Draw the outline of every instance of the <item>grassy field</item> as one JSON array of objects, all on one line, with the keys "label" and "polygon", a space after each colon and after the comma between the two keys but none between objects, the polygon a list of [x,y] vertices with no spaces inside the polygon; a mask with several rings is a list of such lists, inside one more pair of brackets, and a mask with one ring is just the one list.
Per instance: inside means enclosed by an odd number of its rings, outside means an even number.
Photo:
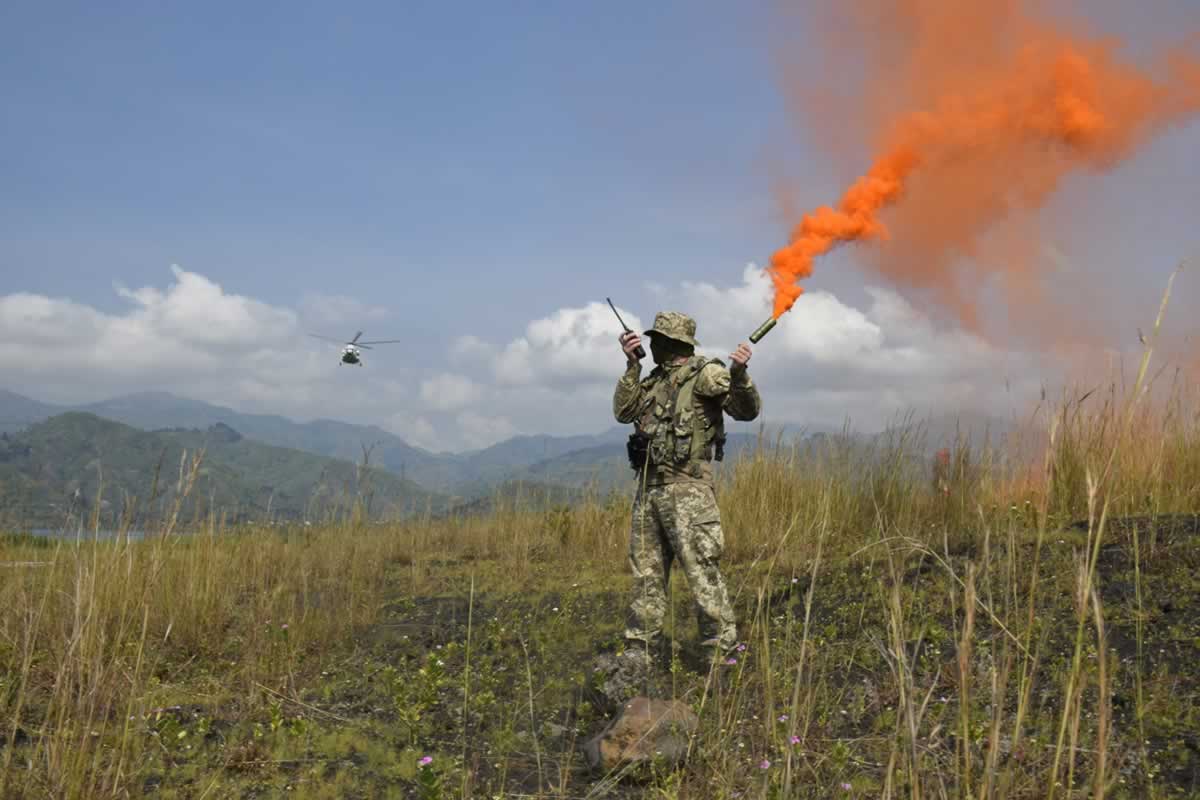
[{"label": "grassy field", "polygon": [[703,724],[682,770],[633,775],[591,774],[579,749],[611,713],[595,690],[594,656],[620,648],[627,600],[628,497],[596,497],[570,508],[527,512],[518,500],[470,517],[421,519],[381,526],[351,518],[317,528],[239,527],[161,519],[142,540],[52,541],[9,535],[0,540],[0,797],[584,798],[945,798],[1200,797],[1200,405],[1181,388],[1154,402],[1139,384],[1041,408],[1011,441],[953,447],[945,484],[934,482],[917,426],[869,449],[833,441],[819,451],[773,446],[725,467],[719,489],[727,541],[724,565],[736,602],[744,648],[729,662],[710,669],[699,659],[694,615],[681,577],[673,581],[672,652],[661,686],[696,709]]}]

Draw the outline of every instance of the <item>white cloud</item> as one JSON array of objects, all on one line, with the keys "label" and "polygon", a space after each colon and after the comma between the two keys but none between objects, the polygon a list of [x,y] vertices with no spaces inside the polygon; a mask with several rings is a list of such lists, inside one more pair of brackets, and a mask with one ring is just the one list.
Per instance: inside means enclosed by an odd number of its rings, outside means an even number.
[{"label": "white cloud", "polygon": [[[873,315],[845,305],[830,293],[816,291],[804,294],[791,311],[782,318],[758,349],[771,353],[787,352],[791,356],[822,363],[839,364],[861,358],[883,346],[884,333],[879,321],[872,319]],[[772,284],[763,271],[750,264],[745,268],[740,285],[722,289],[707,283],[684,283],[681,295],[683,310],[697,318],[697,338],[704,344],[703,351],[719,357],[730,351],[764,321],[770,317],[772,304]]]},{"label": "white cloud", "polygon": [[440,438],[434,424],[424,416],[413,416],[407,413],[401,413],[390,416],[385,422],[385,427],[400,436],[410,444],[435,452],[441,451],[446,449],[447,442]]},{"label": "white cloud", "polygon": [[[367,368],[337,368],[338,347],[305,337],[296,311],[232,293],[202,275],[175,268],[168,286],[117,290],[131,305],[119,313],[107,313],[72,300],[22,293],[0,296],[0,369],[5,387],[47,400],[82,402],[152,388],[253,412],[278,413],[300,419],[322,417],[381,424],[419,446],[442,451],[484,447],[517,433],[596,433],[614,425],[609,401],[625,360],[616,339],[622,329],[605,303],[558,309],[529,323],[521,336],[504,343],[464,334],[448,346],[448,367],[432,352],[427,364],[413,364],[402,354],[371,351]],[[877,427],[911,408],[920,413],[969,409],[995,412],[1019,406],[1040,384],[1041,357],[998,349],[960,330],[938,327],[895,292],[871,288],[864,308],[852,307],[826,292],[808,292],[755,349],[750,368],[764,395],[763,422],[839,426],[848,416],[861,428]],[[661,307],[694,315],[704,353],[724,357],[770,314],[772,288],[761,270],[749,265],[734,286],[689,281],[662,295]],[[647,321],[624,308],[620,314],[639,332]]]},{"label": "white cloud", "polygon": [[[410,363],[400,351],[371,350],[364,368],[338,367],[339,347],[306,337],[296,311],[233,293],[200,274],[174,268],[166,285],[116,289],[130,306],[112,314],[70,299],[23,293],[0,296],[0,373],[4,387],[52,402],[83,403],[136,391],[160,390],[249,412],[282,414],[300,420],[324,417],[384,426],[418,446],[441,451],[483,447],[517,433],[594,431],[607,426],[607,388],[594,386],[581,392],[570,376],[578,372],[567,360],[580,352],[568,344],[572,338],[585,345],[593,338],[589,322],[577,319],[556,333],[555,323],[579,315],[563,314],[529,328],[530,382],[516,387],[498,382],[491,368],[504,347],[467,335],[449,347],[454,371]],[[556,386],[541,386],[541,366],[534,356],[556,366]],[[605,351],[615,347],[615,330],[609,329]],[[606,353],[606,364],[619,363],[619,351]]]},{"label": "white cloud", "polygon": [[[1035,391],[1039,377],[1032,356],[999,350],[958,329],[940,329],[896,292],[873,287],[866,290],[871,302],[864,310],[849,306],[825,291],[807,292],[754,349],[750,368],[764,395],[764,419],[772,422],[841,425],[848,415],[863,427],[877,427],[909,409],[936,413],[971,408],[997,413],[1018,394]],[[609,424],[607,402],[624,362],[616,338],[621,330],[606,305],[592,303],[585,307],[561,309],[528,325],[525,335],[504,345],[496,364],[497,385],[521,390],[523,397],[535,397],[528,417],[512,411],[517,423],[560,415],[563,407],[602,415],[595,425]],[[702,282],[686,282],[673,293],[664,293],[661,309],[681,311],[695,317],[703,354],[724,358],[771,314],[773,287],[763,271],[749,264],[737,285],[724,287]],[[641,332],[643,323],[630,313],[626,319]],[[1019,367],[1023,380],[1005,380]]]},{"label": "white cloud", "polygon": [[304,337],[294,311],[228,292],[206,277],[175,267],[167,288],[116,289],[131,305],[119,313],[107,313],[68,299],[22,293],[0,296],[0,375],[6,388],[63,403],[89,402],[135,391],[162,390],[247,411],[278,413],[304,419],[322,416],[373,421],[407,402],[412,390],[395,369],[387,373],[337,369],[338,347]]},{"label": "white cloud", "polygon": [[457,338],[452,344],[450,354],[451,360],[457,364],[476,365],[489,363],[497,354],[496,346],[472,335],[465,335]]},{"label": "white cloud", "polygon": [[[614,371],[619,372],[623,359],[618,342],[622,329],[611,309],[604,303],[593,302],[584,307],[560,309],[549,316],[533,321],[528,325],[524,336],[508,343],[496,359],[494,373],[496,380],[503,385],[522,385],[545,383],[562,387],[591,382],[607,382],[613,379]],[[624,321],[636,330],[643,330],[640,319],[632,313],[618,307]]]},{"label": "white cloud", "polygon": [[165,379],[185,380],[195,373],[211,372],[225,366],[253,365],[260,371],[267,356],[295,336],[295,314],[243,296],[224,293],[219,286],[201,276],[173,266],[175,281],[166,292],[151,288],[117,290],[134,305],[126,314],[110,315],[70,300],[21,293],[0,297],[0,367],[7,376],[36,375],[67,385],[95,390],[94,382],[115,384],[155,373]]},{"label": "white cloud", "polygon": [[[356,299],[343,295],[306,292],[300,302],[300,309],[306,319],[327,326],[338,326],[347,328],[370,321],[377,321],[387,317],[389,313],[385,308],[366,304]],[[352,332],[345,335],[351,336]]]},{"label": "white cloud", "polygon": [[491,415],[468,411],[460,414],[455,418],[455,422],[458,427],[458,435],[472,448],[482,448],[513,436],[521,432],[512,421],[505,416]]},{"label": "white cloud", "polygon": [[420,396],[426,407],[438,411],[448,411],[460,409],[470,405],[479,397],[480,389],[471,379],[461,375],[450,373],[441,373],[421,382]]},{"label": "white cloud", "polygon": [[171,266],[176,283],[165,293],[153,288],[133,290],[117,288],[120,295],[134,302],[139,310],[124,319],[125,325],[112,326],[111,333],[133,337],[140,336],[151,330],[172,337],[175,341],[201,347],[231,348],[244,345],[252,336],[258,341],[279,342],[291,334],[296,324],[296,315],[288,310],[278,309],[244,296],[227,294],[215,283],[200,275]]}]

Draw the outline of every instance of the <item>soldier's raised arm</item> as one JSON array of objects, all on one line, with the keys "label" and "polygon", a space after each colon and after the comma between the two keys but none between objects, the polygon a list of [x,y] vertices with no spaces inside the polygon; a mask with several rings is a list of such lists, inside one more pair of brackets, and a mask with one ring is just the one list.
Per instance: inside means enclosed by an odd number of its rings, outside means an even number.
[{"label": "soldier's raised arm", "polygon": [[730,389],[724,401],[723,408],[733,419],[741,421],[750,421],[755,419],[761,411],[761,399],[757,389],[744,366],[740,368],[735,366],[730,372],[731,380]]},{"label": "soldier's raised arm", "polygon": [[642,389],[640,381],[641,365],[635,354],[637,348],[640,344],[640,338],[634,333],[626,333],[619,338],[627,358],[627,369],[617,382],[613,400],[613,413],[617,421],[623,425],[635,421],[642,396]]},{"label": "soldier's raised arm", "polygon": [[761,399],[757,390],[749,375],[747,366],[752,354],[749,344],[743,342],[739,344],[730,357],[731,386],[724,403],[724,410],[733,418],[740,421],[750,421],[756,418],[761,410]]},{"label": "soldier's raised arm", "polygon": [[713,398],[721,397],[723,411],[734,419],[741,421],[750,421],[757,418],[761,410],[761,399],[745,365],[749,357],[748,347],[743,353],[742,345],[731,357],[732,367],[726,368],[721,361],[710,362],[702,371],[695,390],[698,395]]}]

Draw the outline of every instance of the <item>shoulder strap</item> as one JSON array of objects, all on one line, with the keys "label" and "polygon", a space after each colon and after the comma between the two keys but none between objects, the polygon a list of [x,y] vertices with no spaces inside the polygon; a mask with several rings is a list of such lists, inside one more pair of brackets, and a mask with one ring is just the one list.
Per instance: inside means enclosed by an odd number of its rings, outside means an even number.
[{"label": "shoulder strap", "polygon": [[663,371],[661,367],[656,365],[647,375],[640,380],[640,385],[645,388],[656,382],[663,377]]},{"label": "shoulder strap", "polygon": [[694,372],[681,388],[675,407],[676,419],[682,408],[693,407],[691,453],[693,461],[701,459],[708,460],[711,456],[710,445],[716,445],[716,460],[722,461],[725,438],[723,414],[718,409],[715,419],[711,420],[711,436],[708,431],[709,421],[704,410],[700,406],[694,393],[694,389],[701,371],[710,364],[725,365],[718,359],[706,359],[700,358],[697,362]]},{"label": "shoulder strap", "polygon": [[691,406],[693,401],[695,384],[701,371],[709,361],[701,357],[695,357],[682,369],[686,370],[676,384],[672,404],[674,418],[678,419],[682,410]]}]

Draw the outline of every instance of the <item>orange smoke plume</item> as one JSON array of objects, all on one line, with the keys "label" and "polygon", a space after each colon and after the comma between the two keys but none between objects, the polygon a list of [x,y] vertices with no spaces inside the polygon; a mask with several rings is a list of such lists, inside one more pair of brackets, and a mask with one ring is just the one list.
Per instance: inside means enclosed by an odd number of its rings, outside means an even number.
[{"label": "orange smoke plume", "polygon": [[[836,208],[821,207],[805,215],[791,233],[790,243],[773,254],[768,271],[775,285],[774,318],[788,311],[804,289],[797,282],[812,276],[814,259],[847,242],[894,239],[900,247],[872,266],[894,282],[928,289],[967,325],[975,327],[975,310],[969,296],[984,275],[960,287],[964,259],[972,262],[969,269],[997,271],[1010,288],[1028,289],[1038,275],[1010,273],[1033,269],[1030,264],[984,264],[979,241],[994,225],[1012,214],[1040,210],[1068,174],[1087,170],[1102,171],[1115,167],[1167,126],[1200,112],[1200,62],[1179,52],[1165,59],[1160,77],[1118,60],[1114,42],[1071,37],[1020,12],[1018,0],[858,0],[858,5],[882,21],[891,15],[898,25],[881,22],[863,28],[888,37],[866,45],[863,58],[892,59],[887,63],[867,64],[869,97],[892,107],[876,114],[878,153],[874,165],[847,190]],[[898,203],[896,218],[885,226],[880,213]]]}]

